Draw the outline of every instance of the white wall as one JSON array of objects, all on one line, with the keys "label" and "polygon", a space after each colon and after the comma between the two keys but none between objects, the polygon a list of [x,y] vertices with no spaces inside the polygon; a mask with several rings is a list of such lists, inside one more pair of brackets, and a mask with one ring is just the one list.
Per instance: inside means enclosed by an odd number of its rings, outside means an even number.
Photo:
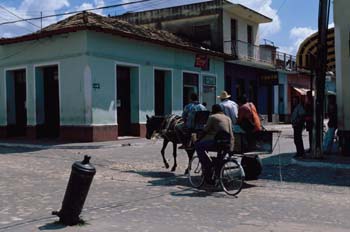
[{"label": "white wall", "polygon": [[336,63],[337,83],[336,81],[337,89],[338,118],[339,129],[346,130],[350,130],[350,106],[347,102],[350,98],[350,93],[349,89],[350,83],[350,50],[349,46],[350,34],[350,0],[334,0],[334,11],[335,33],[335,41]]},{"label": "white wall", "polygon": [[231,19],[235,19],[237,23],[237,39],[244,42],[247,42],[247,26],[250,25],[253,27],[253,38],[255,38],[254,44],[259,46],[259,39],[260,41],[258,34],[259,28],[259,24],[241,18],[235,15],[231,14],[226,11],[223,11],[223,30],[224,36],[223,34],[224,44],[224,52],[227,53],[231,53],[231,44],[224,41],[230,41],[231,39]]}]

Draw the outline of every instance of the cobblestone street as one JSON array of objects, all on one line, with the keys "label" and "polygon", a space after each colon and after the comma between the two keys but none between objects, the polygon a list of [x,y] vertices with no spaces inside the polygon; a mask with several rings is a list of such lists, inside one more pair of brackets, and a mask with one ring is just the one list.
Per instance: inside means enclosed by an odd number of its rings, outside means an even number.
[{"label": "cobblestone street", "polygon": [[[40,148],[10,147],[0,146],[0,205],[0,231],[47,231],[51,230],[66,231],[273,231],[350,231],[349,215],[350,211],[350,169],[315,167],[306,167],[290,162],[295,150],[292,138],[292,129],[286,126],[273,154],[264,157],[264,170],[258,181],[247,181],[245,187],[237,197],[229,197],[223,192],[213,189],[208,191],[192,189],[183,173],[187,164],[187,156],[183,150],[178,151],[178,170],[173,173],[163,167],[160,153],[161,141],[151,142],[146,140],[126,146],[68,146],[54,146],[46,149]],[[69,176],[72,163],[83,158],[85,154],[89,155],[97,170],[82,215],[87,224],[81,226],[67,227],[54,223],[58,219],[50,213],[60,208]],[[167,157],[172,165],[170,145],[167,151]]]}]

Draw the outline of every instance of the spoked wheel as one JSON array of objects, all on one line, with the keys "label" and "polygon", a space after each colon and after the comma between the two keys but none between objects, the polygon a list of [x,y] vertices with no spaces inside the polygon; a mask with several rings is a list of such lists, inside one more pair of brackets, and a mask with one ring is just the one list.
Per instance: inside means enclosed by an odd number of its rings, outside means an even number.
[{"label": "spoked wheel", "polygon": [[220,183],[223,189],[228,195],[232,195],[232,196],[236,195],[241,191],[243,184],[245,175],[242,167],[236,160],[230,159],[223,164],[223,165],[220,171]]},{"label": "spoked wheel", "polygon": [[204,176],[202,170],[202,166],[199,160],[198,156],[194,155],[189,165],[188,171],[188,175],[190,183],[193,187],[198,188],[202,186],[204,182]]}]

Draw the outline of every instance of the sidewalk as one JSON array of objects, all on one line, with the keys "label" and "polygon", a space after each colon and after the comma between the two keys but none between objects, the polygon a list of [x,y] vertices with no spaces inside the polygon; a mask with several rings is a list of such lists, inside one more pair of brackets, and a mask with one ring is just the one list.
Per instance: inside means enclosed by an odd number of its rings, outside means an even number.
[{"label": "sidewalk", "polygon": [[[47,139],[29,140],[25,138],[18,138],[0,139],[0,146],[5,147],[10,147],[40,149],[91,149],[108,148],[126,146],[135,146],[147,144],[153,144],[161,140],[148,140],[144,138],[128,136],[124,137],[119,137],[118,140],[113,141],[99,142],[92,142],[74,143],[66,142],[55,139]],[[271,130],[282,130],[291,129],[290,124],[275,124],[269,123],[264,125],[266,129]]]},{"label": "sidewalk", "polygon": [[[58,140],[40,139],[42,140],[29,140],[22,138],[0,139],[0,147],[33,149],[51,149],[55,150],[60,149],[70,149],[74,150],[85,149],[104,149],[121,147],[142,146],[148,145],[161,144],[163,140],[152,139],[154,140],[148,140],[144,138],[136,137],[132,137],[119,137],[119,139],[115,141],[98,142],[76,143],[63,142]],[[350,169],[350,156],[343,156],[337,155],[325,156],[322,160],[309,158],[303,159],[299,159],[293,158],[293,150],[288,150],[289,156],[282,155],[282,165],[288,165],[292,164],[307,167],[331,168],[344,169]],[[263,126],[268,130],[280,130],[284,136],[292,135],[292,128],[290,124],[278,124],[268,123]],[[281,154],[274,154],[267,156],[262,156],[263,161],[265,159],[267,165],[271,164],[269,157],[277,157]],[[290,149],[294,149],[292,138],[289,141],[285,141],[288,146],[292,144]],[[290,139],[284,138],[285,140]]]},{"label": "sidewalk", "polygon": [[306,167],[312,167],[327,168],[346,169],[350,169],[350,156],[346,156],[338,155],[332,154],[334,155],[324,155],[321,159],[309,158],[292,158],[291,163],[294,164]]},{"label": "sidewalk", "polygon": [[42,139],[36,140],[29,140],[20,138],[18,139],[0,139],[0,146],[5,147],[19,148],[40,149],[93,149],[108,148],[130,146],[135,146],[147,144],[153,144],[159,142],[156,140],[146,140],[145,138],[135,137],[119,137],[119,139],[114,141],[96,142],[90,142],[76,143],[64,142],[57,140]]}]

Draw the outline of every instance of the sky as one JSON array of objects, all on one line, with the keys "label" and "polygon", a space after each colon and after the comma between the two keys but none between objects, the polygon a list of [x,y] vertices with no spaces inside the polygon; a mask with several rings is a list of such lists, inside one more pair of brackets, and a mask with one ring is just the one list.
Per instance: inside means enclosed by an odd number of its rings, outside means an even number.
[{"label": "sky", "polygon": [[[278,47],[280,51],[290,54],[296,54],[298,47],[303,40],[317,30],[318,10],[319,0],[229,0],[234,3],[239,3],[259,12],[273,19],[273,22],[268,24],[262,24],[259,35],[263,44],[265,39],[271,41]],[[44,16],[93,8],[136,1],[138,0],[0,0],[0,23],[10,21],[14,21],[19,19]],[[92,11],[96,13],[106,15],[116,15],[124,13],[128,11],[139,11],[170,6],[186,4],[204,1],[202,0],[152,0],[142,3],[121,6],[109,9]],[[20,22],[15,24],[5,25],[0,25],[0,37],[13,37],[34,32],[42,27],[44,27],[68,16],[62,16],[27,22]],[[333,24],[333,18],[331,9],[330,22],[331,27]]]}]

